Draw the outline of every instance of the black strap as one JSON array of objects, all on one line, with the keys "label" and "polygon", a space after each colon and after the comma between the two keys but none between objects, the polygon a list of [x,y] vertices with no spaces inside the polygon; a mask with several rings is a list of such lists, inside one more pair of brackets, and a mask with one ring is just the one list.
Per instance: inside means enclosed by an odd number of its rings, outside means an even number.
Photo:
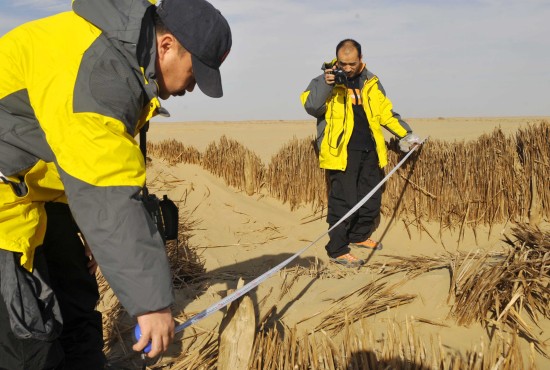
[{"label": "black strap", "polygon": [[26,195],[28,193],[28,189],[26,184],[24,180],[24,176],[18,176],[18,178],[19,182],[10,181],[9,179],[3,176],[0,176],[0,180],[4,183],[10,185],[13,191],[18,197],[22,197]]},{"label": "black strap", "polygon": [[142,153],[144,157],[145,160],[146,158],[146,150],[147,152],[146,143],[146,134],[149,128],[149,121],[145,123],[145,124],[140,130],[140,148]]},{"label": "black strap", "polygon": [[[147,121],[144,126],[140,129],[140,149],[144,158],[145,163],[145,165],[147,161],[146,134],[149,128],[149,121]],[[146,184],[144,184],[143,191],[143,195],[146,197],[148,194],[148,188],[147,190]]]}]

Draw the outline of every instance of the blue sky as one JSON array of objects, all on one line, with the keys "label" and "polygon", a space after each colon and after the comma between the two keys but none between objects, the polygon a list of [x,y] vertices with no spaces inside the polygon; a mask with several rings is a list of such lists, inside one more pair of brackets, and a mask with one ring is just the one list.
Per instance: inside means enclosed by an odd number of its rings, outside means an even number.
[{"label": "blue sky", "polygon": [[[320,64],[333,58],[336,44],[344,38],[353,38],[361,43],[366,66],[379,76],[396,110],[405,118],[491,116],[550,116],[550,0],[447,0],[394,0],[345,0],[337,1],[315,0],[294,1],[288,0],[211,0],[212,4],[222,12],[232,27],[233,48],[221,69],[225,96],[220,99],[208,98],[197,89],[191,94],[170,99],[163,104],[172,114],[171,118],[154,120],[187,121],[211,120],[218,121],[299,119],[310,119],[300,104],[299,96],[312,78],[321,73]],[[21,23],[70,9],[70,0],[30,0],[10,1],[0,0],[0,36]]]}]

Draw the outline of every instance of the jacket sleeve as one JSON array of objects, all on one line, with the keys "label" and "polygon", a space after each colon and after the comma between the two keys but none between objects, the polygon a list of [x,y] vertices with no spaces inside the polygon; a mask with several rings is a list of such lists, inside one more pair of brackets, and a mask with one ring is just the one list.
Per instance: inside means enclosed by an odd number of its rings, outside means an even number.
[{"label": "jacket sleeve", "polygon": [[[79,227],[89,244],[102,272],[120,301],[132,316],[165,308],[173,304],[173,298],[170,269],[162,240],[157,230],[138,195],[145,182],[145,162],[139,146],[122,121],[102,114],[83,112],[67,112],[62,129],[47,121],[47,138],[54,152],[71,211]],[[63,140],[62,136],[70,134],[71,140]]]},{"label": "jacket sleeve", "polygon": [[[66,122],[66,130],[59,131],[50,125],[47,131],[48,140],[56,156],[56,161],[72,213],[80,229],[89,244],[102,272],[120,301],[132,316],[165,308],[173,303],[170,269],[162,240],[157,230],[138,195],[145,182],[145,166],[143,157],[138,145],[132,136],[127,134],[125,125],[114,118],[92,113],[69,113]],[[72,140],[60,141],[62,131],[66,136],[68,130]]]},{"label": "jacket sleeve", "polygon": [[156,227],[147,213],[143,204],[137,196],[142,187],[136,186],[95,186],[80,180],[60,169],[71,212],[90,246],[103,274],[120,301],[132,316],[165,308],[173,303],[170,269],[162,240]]},{"label": "jacket sleeve", "polygon": [[307,113],[317,118],[323,117],[326,111],[326,101],[330,95],[333,88],[333,86],[329,85],[325,82],[324,75],[320,75],[312,80],[305,91],[301,95],[301,101]]},{"label": "jacket sleeve", "polygon": [[69,110],[57,111],[55,116],[44,115],[40,122],[45,131],[47,140],[55,155],[55,159],[64,187],[70,209],[80,229],[89,244],[102,272],[120,301],[132,316],[165,308],[171,305],[173,301],[170,270],[163,243],[159,234],[138,195],[145,182],[145,162],[139,146],[122,121],[111,116],[89,112],[76,112]]},{"label": "jacket sleeve", "polygon": [[385,91],[380,81],[377,81],[378,87],[380,103],[381,125],[398,138],[402,138],[408,134],[412,132],[410,127],[401,117],[398,113],[394,111],[392,103],[389,98],[387,98]]},{"label": "jacket sleeve", "polygon": [[114,79],[109,85],[95,85],[95,95],[80,94],[75,96],[71,109],[57,112],[56,116],[45,114],[40,121],[48,142],[53,151],[71,210],[75,219],[91,248],[102,272],[120,301],[131,315],[137,315],[166,308],[173,303],[170,269],[162,240],[144,206],[137,196],[145,183],[145,162],[138,144],[132,135],[140,113],[136,90],[127,88],[127,83],[121,79]]}]

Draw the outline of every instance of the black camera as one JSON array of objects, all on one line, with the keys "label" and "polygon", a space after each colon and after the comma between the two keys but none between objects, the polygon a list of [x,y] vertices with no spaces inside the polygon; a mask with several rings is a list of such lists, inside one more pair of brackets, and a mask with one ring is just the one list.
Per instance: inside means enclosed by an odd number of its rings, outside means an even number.
[{"label": "black camera", "polygon": [[347,83],[347,76],[345,72],[341,69],[336,69],[332,71],[332,73],[334,76],[335,85],[336,84],[341,84],[346,85]]}]

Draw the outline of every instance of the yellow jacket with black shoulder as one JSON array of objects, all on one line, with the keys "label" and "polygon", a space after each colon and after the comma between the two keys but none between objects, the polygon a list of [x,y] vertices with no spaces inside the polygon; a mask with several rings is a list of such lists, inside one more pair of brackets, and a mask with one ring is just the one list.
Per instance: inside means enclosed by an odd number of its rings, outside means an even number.
[{"label": "yellow jacket with black shoulder", "polygon": [[34,251],[43,241],[46,222],[44,201],[67,202],[79,227],[89,244],[106,278],[129,313],[135,315],[165,308],[173,302],[170,272],[162,240],[138,196],[145,181],[145,163],[135,138],[141,127],[160,109],[155,78],[155,60],[156,50],[153,17],[156,5],[146,0],[75,0],[70,11],[21,25],[0,38],[0,174],[0,248],[21,253],[21,264],[31,271]]},{"label": "yellow jacket with black shoulder", "polygon": [[[301,101],[308,113],[317,118],[317,144],[319,151],[320,168],[345,171],[347,164],[347,147],[353,131],[354,119],[351,99],[347,99],[348,89],[342,85],[327,85],[323,74],[313,79],[306,90],[301,95]],[[397,137],[402,138],[411,132],[409,125],[401,119],[400,115],[393,111],[392,103],[386,96],[385,92],[377,76],[364,68],[359,78],[362,86],[361,90],[363,105],[371,132],[374,139],[380,167],[383,168],[387,163],[387,149],[381,128],[384,127]]]}]

